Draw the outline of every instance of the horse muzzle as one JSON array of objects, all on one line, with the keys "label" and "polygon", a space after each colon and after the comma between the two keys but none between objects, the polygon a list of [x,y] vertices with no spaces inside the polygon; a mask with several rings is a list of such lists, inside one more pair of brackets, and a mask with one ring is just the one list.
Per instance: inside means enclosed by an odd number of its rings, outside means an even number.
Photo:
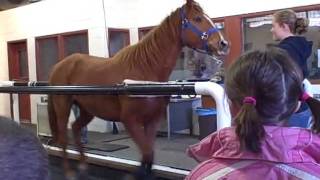
[{"label": "horse muzzle", "polygon": [[224,40],[220,40],[218,44],[218,49],[217,53],[222,56],[224,56],[228,54],[229,54],[230,50],[230,46],[228,41]]},{"label": "horse muzzle", "polygon": [[208,54],[221,58],[222,58],[227,55],[229,54],[230,49],[229,42],[225,40],[220,40],[220,41],[212,43],[208,42]]}]

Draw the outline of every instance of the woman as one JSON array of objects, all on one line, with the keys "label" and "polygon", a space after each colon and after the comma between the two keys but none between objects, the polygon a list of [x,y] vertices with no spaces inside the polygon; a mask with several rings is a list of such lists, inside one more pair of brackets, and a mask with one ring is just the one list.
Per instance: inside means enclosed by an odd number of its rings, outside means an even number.
[{"label": "woman", "polygon": [[[307,41],[305,37],[300,35],[307,32],[307,28],[309,23],[307,19],[303,18],[298,18],[293,10],[287,9],[289,10],[282,10],[277,12],[273,14],[272,26],[271,30],[274,40],[279,41],[278,47],[279,47],[287,51],[287,52],[291,57],[297,64],[301,69],[303,73],[303,78],[306,78],[308,76],[307,59],[311,55],[312,49],[312,41]],[[288,122],[288,126],[308,127],[309,122],[311,115],[310,111],[305,103],[303,103],[300,109],[292,116]]]}]

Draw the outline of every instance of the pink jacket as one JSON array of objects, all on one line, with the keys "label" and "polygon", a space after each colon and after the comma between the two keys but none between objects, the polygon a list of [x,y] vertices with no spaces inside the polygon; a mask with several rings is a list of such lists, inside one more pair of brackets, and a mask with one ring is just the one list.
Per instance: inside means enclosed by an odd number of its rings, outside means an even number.
[{"label": "pink jacket", "polygon": [[320,136],[312,133],[308,129],[289,127],[265,126],[266,133],[265,138],[262,142],[261,153],[256,154],[248,151],[241,151],[239,142],[235,133],[235,127],[225,128],[208,136],[199,143],[192,146],[186,151],[189,155],[201,163],[194,169],[190,173],[185,180],[196,180],[235,179],[255,180],[266,179],[270,180],[301,179],[320,179]]}]

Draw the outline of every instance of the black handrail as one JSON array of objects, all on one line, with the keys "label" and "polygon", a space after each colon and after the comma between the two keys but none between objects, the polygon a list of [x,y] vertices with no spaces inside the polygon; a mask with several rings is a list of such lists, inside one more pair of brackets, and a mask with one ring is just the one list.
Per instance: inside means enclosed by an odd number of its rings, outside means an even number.
[{"label": "black handrail", "polygon": [[30,94],[54,94],[61,95],[65,94],[82,95],[195,95],[194,83],[184,83],[186,82],[181,83],[177,82],[173,83],[160,83],[138,84],[120,84],[109,86],[91,86],[87,85],[73,86],[49,86],[47,82],[13,82],[11,86],[4,86],[0,87],[0,93]]}]

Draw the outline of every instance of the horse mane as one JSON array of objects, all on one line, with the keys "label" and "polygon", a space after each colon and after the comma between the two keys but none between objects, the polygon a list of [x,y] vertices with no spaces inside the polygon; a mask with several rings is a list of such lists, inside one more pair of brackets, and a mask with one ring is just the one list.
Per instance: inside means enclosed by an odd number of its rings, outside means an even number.
[{"label": "horse mane", "polygon": [[119,51],[112,59],[118,63],[123,64],[130,70],[134,69],[138,69],[141,71],[150,71],[157,72],[161,74],[164,74],[162,80],[166,80],[172,71],[176,61],[182,48],[181,35],[181,21],[182,21],[180,12],[184,7],[186,12],[189,7],[196,12],[203,13],[203,10],[197,2],[192,1],[192,4],[185,5],[178,8],[174,11],[161,22],[158,26],[153,29],[140,41],[134,45],[128,46]]},{"label": "horse mane", "polygon": [[177,41],[180,37],[180,27],[179,25],[181,20],[179,12],[181,8],[174,11],[167,17],[162,21],[160,25],[151,30],[143,39],[136,44],[131,46],[128,46],[119,51],[113,58],[114,59],[121,62],[122,60],[129,68],[136,68],[136,66],[149,67],[156,67],[162,64],[165,51],[168,52],[169,45]]}]

